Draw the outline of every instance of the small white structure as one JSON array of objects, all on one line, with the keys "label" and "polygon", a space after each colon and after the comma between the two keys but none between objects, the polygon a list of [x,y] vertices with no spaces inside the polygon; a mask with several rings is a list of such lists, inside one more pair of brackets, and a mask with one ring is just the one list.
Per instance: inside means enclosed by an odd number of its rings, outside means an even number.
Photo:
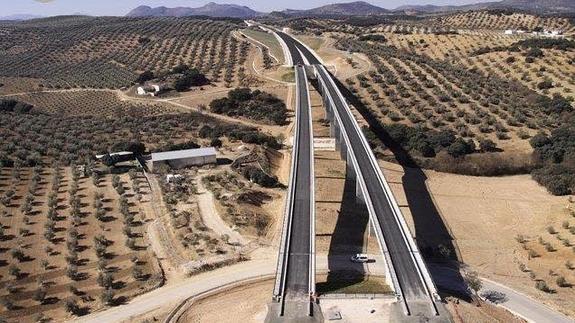
[{"label": "small white structure", "polygon": [[559,30],[545,30],[542,32],[533,32],[532,34],[535,36],[553,38],[560,38],[564,37],[563,32]]},{"label": "small white structure", "polygon": [[161,165],[167,165],[174,169],[178,169],[193,166],[200,166],[208,164],[217,164],[217,150],[213,147],[202,148],[156,153],[152,153],[152,170]]},{"label": "small white structure", "polygon": [[505,30],[504,33],[506,35],[507,35],[524,34],[525,32],[526,31],[519,29],[520,30],[507,29],[509,30]]},{"label": "small white structure", "polygon": [[151,85],[137,87],[136,91],[138,95],[142,96],[147,95],[154,97],[159,94],[163,89],[164,91],[164,87],[159,85],[153,84],[149,84]]}]

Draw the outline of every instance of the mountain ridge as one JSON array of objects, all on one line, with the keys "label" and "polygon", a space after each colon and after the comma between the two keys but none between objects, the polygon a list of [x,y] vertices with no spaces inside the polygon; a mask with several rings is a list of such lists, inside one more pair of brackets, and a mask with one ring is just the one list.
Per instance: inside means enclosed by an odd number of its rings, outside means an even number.
[{"label": "mountain ridge", "polygon": [[445,6],[431,5],[411,5],[401,6],[393,10],[396,11],[416,11],[426,13],[431,13],[457,11],[479,10],[486,9],[511,9],[541,12],[544,11],[550,13],[571,13],[575,12],[575,0],[502,0],[500,1],[487,2],[462,5],[449,5]]},{"label": "mountain ridge", "polygon": [[197,16],[222,17],[241,18],[254,18],[263,14],[246,6],[242,6],[233,4],[219,4],[211,2],[203,6],[194,8],[188,7],[178,7],[170,8],[163,6],[158,7],[140,6],[130,11],[126,16],[131,17],[152,17],[170,16],[174,17]]},{"label": "mountain ridge", "polygon": [[[270,14],[289,17],[336,16],[360,16],[383,15],[391,13],[406,12],[433,13],[475,10],[496,9],[510,9],[550,13],[575,13],[575,0],[503,0],[499,1],[487,2],[464,5],[449,5],[445,6],[431,5],[407,5],[390,10],[362,1],[329,4],[309,9],[288,9],[273,12]],[[178,17],[193,16],[226,17],[246,19],[269,15],[252,9],[246,6],[231,4],[220,4],[211,2],[203,6],[194,8],[188,7],[178,7],[170,8],[163,6],[158,7],[140,6],[129,12],[126,16],[131,17],[162,16],[171,16]]]},{"label": "mountain ridge", "polygon": [[4,16],[0,17],[0,20],[5,21],[21,21],[35,19],[42,18],[44,17],[39,15],[25,14],[14,14],[12,15]]}]

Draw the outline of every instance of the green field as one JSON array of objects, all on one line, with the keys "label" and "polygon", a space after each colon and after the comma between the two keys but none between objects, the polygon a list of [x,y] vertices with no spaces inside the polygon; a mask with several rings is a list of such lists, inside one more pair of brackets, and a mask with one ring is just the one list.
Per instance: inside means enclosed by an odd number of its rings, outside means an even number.
[{"label": "green field", "polygon": [[275,36],[267,32],[248,29],[243,29],[242,33],[260,42],[269,48],[270,55],[271,55],[279,60],[279,63],[282,64],[284,63],[284,58],[283,51],[281,46],[275,37]]},{"label": "green field", "polygon": [[318,294],[328,294],[332,293],[341,294],[388,294],[393,293],[392,289],[386,284],[384,277],[366,276],[360,275],[353,273],[339,273],[337,274],[330,274],[326,281],[321,282],[321,280],[317,283],[316,287]]}]

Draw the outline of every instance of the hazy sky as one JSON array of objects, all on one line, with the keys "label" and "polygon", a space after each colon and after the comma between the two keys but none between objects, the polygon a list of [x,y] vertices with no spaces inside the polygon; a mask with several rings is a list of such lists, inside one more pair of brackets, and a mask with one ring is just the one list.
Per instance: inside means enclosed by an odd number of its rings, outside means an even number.
[{"label": "hazy sky", "polygon": [[[0,16],[6,16],[14,14],[33,14],[46,16],[55,15],[81,13],[95,15],[124,15],[130,10],[139,5],[162,6],[174,7],[175,6],[182,6],[197,7],[209,2],[211,0],[2,0],[2,4],[0,7]],[[336,2],[349,2],[354,0],[216,0],[213,2],[222,3],[232,3],[249,6],[253,9],[266,12],[274,10],[282,10],[287,8],[294,9],[305,9]],[[485,2],[485,0],[374,0],[367,2],[386,8],[394,8],[401,5],[410,4],[464,4],[480,2]]]}]

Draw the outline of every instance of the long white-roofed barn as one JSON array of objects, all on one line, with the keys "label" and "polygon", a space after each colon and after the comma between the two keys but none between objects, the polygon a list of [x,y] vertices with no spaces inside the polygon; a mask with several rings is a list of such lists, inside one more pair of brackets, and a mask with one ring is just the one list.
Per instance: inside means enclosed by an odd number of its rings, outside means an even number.
[{"label": "long white-roofed barn", "polygon": [[211,147],[206,147],[204,148],[192,149],[154,153],[152,155],[152,168],[153,170],[160,165],[164,164],[169,166],[174,169],[178,169],[193,166],[200,166],[210,164],[217,164],[217,152],[215,148]]}]

